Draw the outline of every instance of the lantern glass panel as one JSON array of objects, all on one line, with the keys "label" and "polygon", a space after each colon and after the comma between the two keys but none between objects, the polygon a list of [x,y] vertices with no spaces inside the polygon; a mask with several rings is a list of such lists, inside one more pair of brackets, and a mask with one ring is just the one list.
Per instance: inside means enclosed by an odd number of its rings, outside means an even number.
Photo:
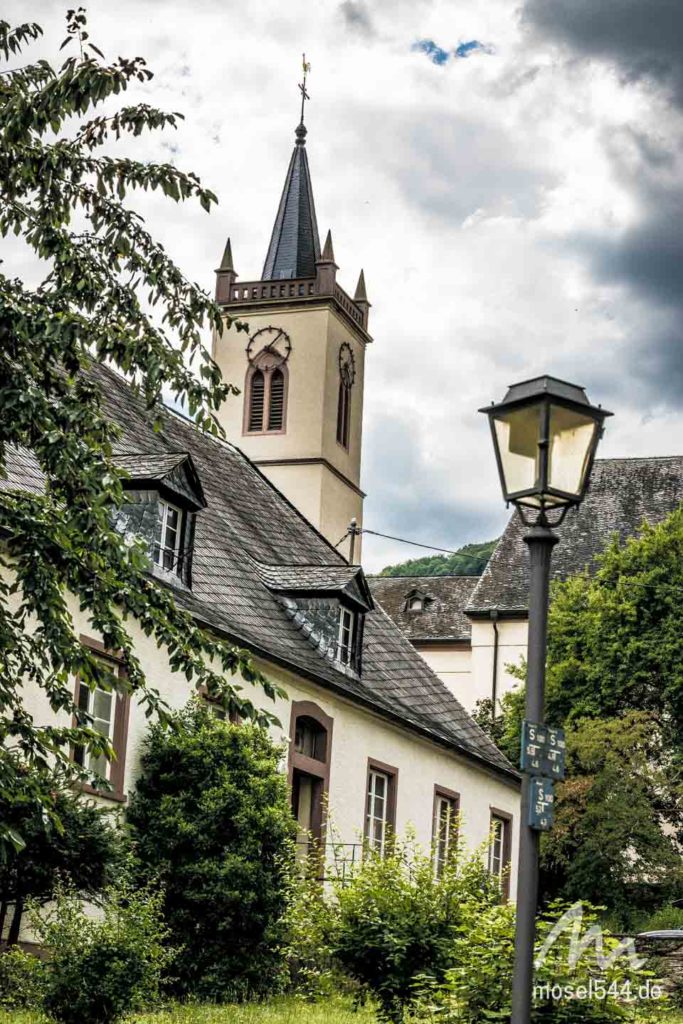
[{"label": "lantern glass panel", "polygon": [[556,405],[551,405],[549,427],[549,448],[548,487],[580,498],[582,494],[593,445],[597,424],[593,418],[575,410]]},{"label": "lantern glass panel", "polygon": [[541,404],[506,411],[494,416],[495,429],[504,480],[505,494],[509,495],[532,489],[538,485],[539,467],[539,449]]}]

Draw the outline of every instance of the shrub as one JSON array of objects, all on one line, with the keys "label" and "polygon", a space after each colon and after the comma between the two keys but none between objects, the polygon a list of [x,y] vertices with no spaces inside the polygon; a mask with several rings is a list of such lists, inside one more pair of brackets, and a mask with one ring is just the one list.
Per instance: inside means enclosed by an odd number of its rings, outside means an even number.
[{"label": "shrub", "polygon": [[282,949],[285,938],[283,919],[294,860],[295,824],[291,814],[286,777],[279,771],[281,751],[261,728],[224,722],[195,701],[176,716],[172,732],[153,727],[142,759],[141,774],[128,813],[143,879],[160,879],[165,889],[165,916],[174,944],[182,946],[174,966],[173,994],[217,1001],[264,995],[286,985],[286,971]]},{"label": "shrub", "polygon": [[377,999],[381,1019],[401,1022],[406,1007],[414,1000],[417,980],[428,976],[440,982],[453,962],[453,948],[469,905],[481,913],[500,901],[500,890],[486,871],[479,853],[468,858],[455,857],[446,867],[440,879],[435,877],[432,859],[420,851],[409,837],[405,843],[395,839],[383,857],[367,850],[361,866],[348,882],[335,884],[338,918],[331,942],[333,953],[344,970]]},{"label": "shrub", "polygon": [[95,919],[84,910],[83,903],[73,891],[59,890],[51,908],[41,911],[32,907],[31,920],[48,955],[43,1007],[60,1024],[112,1024],[129,1011],[157,1002],[161,977],[173,955],[164,945],[166,932],[161,913],[162,895],[151,890],[135,890],[125,882],[116,890],[107,890],[101,918]]},{"label": "shrub", "polygon": [[[515,913],[511,905],[489,907],[480,912],[471,904],[464,909],[460,932],[453,945],[453,965],[440,983],[421,981],[422,990],[416,1001],[416,1009],[411,1021],[415,1024],[437,1021],[441,1024],[481,1024],[483,1020],[506,1022],[510,1020]],[[569,960],[571,935],[565,931],[548,951],[536,972],[534,1009],[531,1018],[532,1024],[613,1024],[618,1021],[641,1021],[661,1012],[657,1002],[627,1001],[624,997],[628,988],[635,998],[650,976],[649,972],[633,969],[623,955],[607,967],[600,963],[595,946],[588,942],[574,967]],[[538,922],[537,954],[559,919],[568,908],[558,904]],[[575,990],[589,986],[592,978],[593,998],[552,998],[570,985]],[[596,922],[597,916],[589,905],[584,905],[581,935]],[[603,952],[608,956],[618,945],[618,941],[603,930]]]},{"label": "shrub", "polygon": [[16,947],[0,954],[0,1009],[37,1009],[41,1006],[45,983],[45,964],[37,957]]},{"label": "shrub", "polygon": [[10,847],[5,857],[0,859],[0,899],[13,907],[7,943],[11,945],[19,940],[23,914],[26,901],[45,903],[50,900],[58,883],[72,885],[84,896],[93,896],[112,883],[119,872],[125,855],[123,837],[109,810],[98,807],[91,801],[68,791],[59,791],[57,779],[51,778],[55,791],[53,797],[53,815],[47,814],[38,802],[14,803],[0,800],[0,820],[20,835],[25,845],[19,849]]},{"label": "shrub", "polygon": [[316,879],[305,876],[297,876],[293,881],[290,891],[287,910],[283,922],[286,929],[286,938],[283,951],[287,963],[290,989],[308,1000],[326,999],[342,990],[355,990],[352,981],[343,975],[333,952],[335,931],[338,923],[338,906]]}]

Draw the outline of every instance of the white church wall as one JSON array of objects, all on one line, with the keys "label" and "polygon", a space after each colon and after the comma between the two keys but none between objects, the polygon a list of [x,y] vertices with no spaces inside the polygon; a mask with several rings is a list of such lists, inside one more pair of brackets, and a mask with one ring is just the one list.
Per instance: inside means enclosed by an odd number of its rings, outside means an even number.
[{"label": "white church wall", "polygon": [[[329,793],[330,817],[341,843],[357,843],[363,834],[368,757],[398,769],[396,824],[400,833],[413,826],[418,842],[426,848],[431,844],[434,785],[460,793],[460,806],[463,819],[462,841],[472,851],[487,841],[492,807],[513,815],[512,893],[516,871],[516,852],[519,817],[519,790],[501,777],[431,741],[386,720],[379,715],[271,663],[257,660],[258,667],[287,691],[287,700],[279,698],[274,703],[246,685],[246,691],[261,705],[274,710],[282,725],[272,730],[275,741],[288,739],[292,700],[314,701],[333,721]],[[158,649],[154,641],[131,625],[137,653],[149,682],[172,708],[182,708],[195,690],[182,675],[172,672],[165,653]],[[150,724],[133,696],[129,715],[123,792],[131,793],[139,770],[140,754]],[[25,693],[25,706],[40,726],[55,720],[42,690],[30,686]],[[76,633],[97,640],[99,635],[91,629],[87,618],[73,601],[69,603]]]},{"label": "white church wall", "polygon": [[457,645],[445,643],[423,645],[415,644],[416,649],[431,668],[437,674],[460,703],[469,711],[473,711],[474,703],[471,699],[472,655],[470,645]]}]

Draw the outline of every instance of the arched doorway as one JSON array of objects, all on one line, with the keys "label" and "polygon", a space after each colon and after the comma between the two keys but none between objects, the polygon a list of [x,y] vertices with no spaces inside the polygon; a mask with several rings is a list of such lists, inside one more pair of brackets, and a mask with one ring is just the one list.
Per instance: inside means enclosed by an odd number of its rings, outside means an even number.
[{"label": "arched doorway", "polygon": [[297,822],[297,856],[301,863],[317,852],[323,853],[326,828],[326,798],[328,793],[333,719],[314,703],[309,701],[294,701],[292,706],[290,730],[289,778],[291,789],[292,811]]}]

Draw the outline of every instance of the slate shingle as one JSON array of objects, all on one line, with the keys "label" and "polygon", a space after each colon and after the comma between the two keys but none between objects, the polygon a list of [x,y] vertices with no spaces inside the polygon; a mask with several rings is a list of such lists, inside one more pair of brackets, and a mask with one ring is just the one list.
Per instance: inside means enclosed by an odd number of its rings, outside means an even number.
[{"label": "slate shingle", "polygon": [[[636,534],[644,521],[654,524],[660,522],[683,502],[683,456],[667,457],[608,459],[595,461],[587,495],[577,510],[571,510],[558,530],[559,542],[553,551],[552,574],[554,579],[563,579],[593,565],[596,557],[616,534],[621,542]],[[486,614],[492,609],[510,613],[525,613],[528,605],[528,552],[523,541],[525,529],[517,514],[513,514],[473,594],[467,609],[473,616]]]},{"label": "slate shingle", "polygon": [[[479,580],[476,576],[403,576],[399,577],[370,577],[368,581],[373,596],[402,631],[413,643],[421,640],[468,641],[471,635],[471,624],[464,612]],[[407,609],[408,595],[417,590],[427,599],[423,611],[412,612]]]},{"label": "slate shingle", "polygon": [[[362,677],[326,660],[309,643],[289,617],[277,596],[269,590],[255,562],[267,567],[281,566],[283,574],[298,566],[324,579],[346,579],[350,570],[357,572],[235,446],[200,432],[190,421],[164,409],[160,431],[152,430],[152,417],[124,379],[101,365],[91,371],[102,388],[106,411],[123,433],[114,445],[118,456],[139,456],[141,450],[154,459],[189,452],[201,482],[208,507],[197,514],[191,591],[178,588],[175,601],[203,623],[221,631],[245,647],[422,734],[424,734],[516,783],[518,774],[440,681],[381,607],[367,613],[364,633]],[[20,452],[10,459],[11,486],[40,490],[40,472],[33,457]]]}]

